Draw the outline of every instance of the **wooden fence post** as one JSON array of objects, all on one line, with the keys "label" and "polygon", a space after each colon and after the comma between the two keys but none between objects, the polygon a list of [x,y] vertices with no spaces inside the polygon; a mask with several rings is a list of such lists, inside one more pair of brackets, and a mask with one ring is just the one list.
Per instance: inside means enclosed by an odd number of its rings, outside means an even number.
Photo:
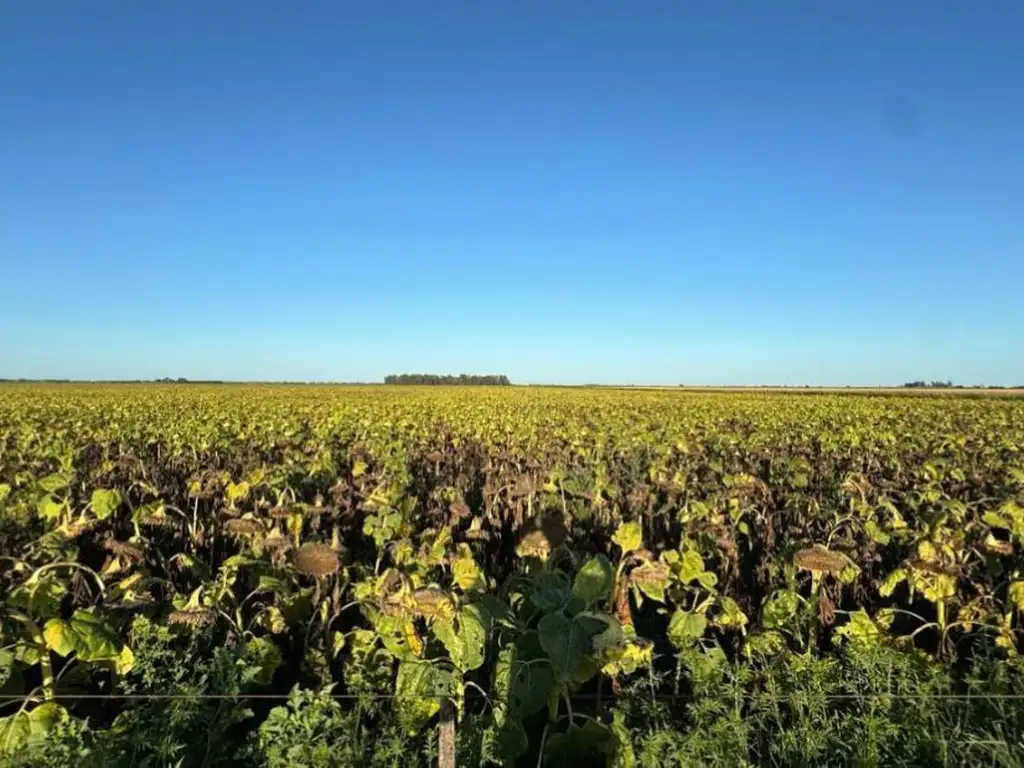
[{"label": "wooden fence post", "polygon": [[438,768],[456,768],[456,737],[455,708],[451,700],[446,697],[442,700],[440,713],[438,751]]}]

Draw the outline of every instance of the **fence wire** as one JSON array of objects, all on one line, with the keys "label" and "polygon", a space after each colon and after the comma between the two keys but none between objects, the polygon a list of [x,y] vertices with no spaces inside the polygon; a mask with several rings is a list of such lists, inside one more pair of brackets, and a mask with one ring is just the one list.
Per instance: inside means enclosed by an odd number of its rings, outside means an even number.
[{"label": "fence wire", "polygon": [[[0,703],[9,702],[41,700],[55,701],[63,700],[287,700],[293,695],[289,693],[254,693],[215,694],[199,693],[155,694],[96,694],[56,693],[47,697],[43,693],[29,694],[0,694]],[[861,694],[789,695],[770,696],[765,694],[746,694],[740,698],[756,698],[763,701],[791,701],[795,698],[810,698],[827,701],[854,701],[868,699],[927,700],[971,701],[976,700],[1024,700],[1024,694],[968,693],[958,694],[926,694],[875,692],[866,692]],[[439,700],[461,698],[450,693],[370,694],[360,694],[327,692],[321,694],[337,700]],[[605,701],[612,702],[626,697],[612,694],[582,693],[567,696],[572,701]],[[638,695],[629,697],[646,700],[681,702],[694,698],[683,694],[653,694],[642,696]],[[460,697],[465,700],[491,700],[492,697],[478,692],[466,692]]]}]

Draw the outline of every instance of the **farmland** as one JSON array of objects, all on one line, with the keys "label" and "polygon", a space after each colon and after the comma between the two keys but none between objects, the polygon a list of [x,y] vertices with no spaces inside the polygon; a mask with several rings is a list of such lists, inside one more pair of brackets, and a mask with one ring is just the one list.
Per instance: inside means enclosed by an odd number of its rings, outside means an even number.
[{"label": "farmland", "polygon": [[1024,402],[1012,397],[518,388],[136,385],[3,385],[0,399],[0,766],[433,765],[454,750],[457,765],[863,765],[1024,765],[1024,666],[1019,658],[1024,601]]}]

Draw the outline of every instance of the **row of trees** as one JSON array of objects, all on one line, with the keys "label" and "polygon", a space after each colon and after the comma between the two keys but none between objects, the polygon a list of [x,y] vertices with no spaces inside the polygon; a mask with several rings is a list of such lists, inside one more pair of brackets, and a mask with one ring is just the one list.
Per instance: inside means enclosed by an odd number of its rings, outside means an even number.
[{"label": "row of trees", "polygon": [[472,386],[491,385],[506,386],[512,384],[506,375],[473,375],[461,374],[457,376],[453,375],[418,374],[393,374],[385,377],[384,384],[415,385],[467,385]]}]

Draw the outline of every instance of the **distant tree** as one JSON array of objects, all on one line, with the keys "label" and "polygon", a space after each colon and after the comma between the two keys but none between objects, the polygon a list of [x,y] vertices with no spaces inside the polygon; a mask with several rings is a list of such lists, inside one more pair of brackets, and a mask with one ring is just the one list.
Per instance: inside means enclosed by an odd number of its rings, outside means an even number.
[{"label": "distant tree", "polygon": [[384,383],[392,385],[446,385],[469,386],[507,386],[512,384],[506,375],[472,375],[462,374],[456,375],[414,374],[392,374],[385,376]]}]

